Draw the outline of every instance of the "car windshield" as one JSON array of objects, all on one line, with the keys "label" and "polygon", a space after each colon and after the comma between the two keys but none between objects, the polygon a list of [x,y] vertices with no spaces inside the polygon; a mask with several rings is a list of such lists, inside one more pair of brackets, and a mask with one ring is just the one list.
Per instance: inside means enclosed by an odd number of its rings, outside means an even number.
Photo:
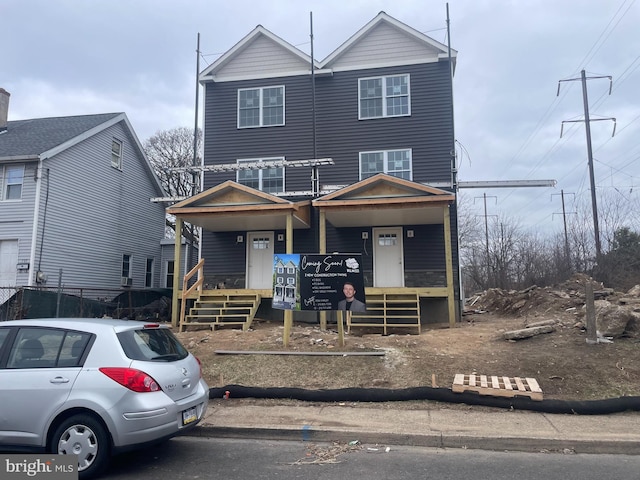
[{"label": "car windshield", "polygon": [[125,353],[131,360],[154,361],[164,361],[166,362],[180,360],[188,356],[188,352],[168,328],[146,328],[137,330],[129,330],[119,333],[118,337]]}]

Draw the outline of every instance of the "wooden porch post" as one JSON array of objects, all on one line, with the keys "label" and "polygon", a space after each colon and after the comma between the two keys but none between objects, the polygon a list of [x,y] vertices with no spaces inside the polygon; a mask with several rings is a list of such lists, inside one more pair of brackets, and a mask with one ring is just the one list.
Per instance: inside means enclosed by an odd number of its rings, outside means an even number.
[{"label": "wooden porch post", "polygon": [[[326,213],[324,209],[321,209],[319,213],[319,254],[326,254]],[[320,311],[320,327],[323,332],[327,329],[327,311]]]},{"label": "wooden porch post", "polygon": [[[286,219],[286,254],[293,254],[293,212],[288,212]],[[293,314],[292,310],[284,310],[284,326],[283,345],[288,346],[291,329],[292,328]]]},{"label": "wooden porch post", "polygon": [[171,319],[173,327],[178,327],[179,319],[179,298],[180,286],[181,242],[182,220],[176,215],[175,235],[174,254],[173,290],[172,288],[172,308]]},{"label": "wooden porch post", "polygon": [[448,205],[443,208],[444,235],[445,245],[446,267],[447,299],[448,305],[449,323],[450,327],[455,327],[455,309],[454,286],[452,254],[451,235],[450,212],[450,206]]}]

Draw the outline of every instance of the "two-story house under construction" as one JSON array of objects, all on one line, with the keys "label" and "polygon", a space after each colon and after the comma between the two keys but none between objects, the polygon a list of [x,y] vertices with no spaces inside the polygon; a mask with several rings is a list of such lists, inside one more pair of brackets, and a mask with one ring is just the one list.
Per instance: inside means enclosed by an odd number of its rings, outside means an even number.
[{"label": "two-story house under construction", "polygon": [[[279,253],[362,253],[368,313],[353,316],[350,327],[377,325],[386,330],[394,326],[418,328],[428,322],[455,322],[459,314],[458,266],[453,158],[454,144],[452,80],[457,52],[382,12],[319,63],[263,27],[258,26],[199,75],[204,89],[204,159],[202,192],[167,209],[181,222],[189,222],[203,228],[200,266],[204,284],[226,283],[226,290],[208,291],[204,288],[191,296],[195,301],[180,323],[229,323],[233,315],[233,296],[252,304],[243,320],[245,327],[260,304],[267,311],[272,299],[273,256]],[[234,312],[241,317],[240,303]],[[174,309],[174,323],[180,314]]]}]

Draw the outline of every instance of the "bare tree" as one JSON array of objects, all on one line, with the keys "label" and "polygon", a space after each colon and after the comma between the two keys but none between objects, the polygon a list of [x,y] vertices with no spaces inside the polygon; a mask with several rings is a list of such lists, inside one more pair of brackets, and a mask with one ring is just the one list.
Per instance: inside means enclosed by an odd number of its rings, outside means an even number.
[{"label": "bare tree", "polygon": [[[188,198],[199,191],[199,176],[192,171],[187,171],[183,169],[194,165],[194,130],[184,127],[179,127],[171,130],[160,131],[145,141],[143,148],[166,193],[171,197],[178,199]],[[183,224],[182,235],[193,244],[198,244],[198,229],[191,224]],[[197,131],[195,164],[200,165],[202,142],[202,131]],[[175,235],[175,218],[168,216],[166,223],[169,235]]]},{"label": "bare tree", "polygon": [[638,220],[637,199],[615,188],[599,192],[598,209],[601,239],[604,253],[610,251],[615,241],[616,233],[625,228],[633,230],[637,230],[638,226]]}]

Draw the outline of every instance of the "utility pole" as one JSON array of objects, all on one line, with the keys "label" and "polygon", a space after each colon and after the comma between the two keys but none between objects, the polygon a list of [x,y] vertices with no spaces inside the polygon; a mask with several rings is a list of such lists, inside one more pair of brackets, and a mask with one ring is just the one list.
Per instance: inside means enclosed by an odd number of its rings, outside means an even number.
[{"label": "utility pole", "polygon": [[[592,149],[589,111],[586,79],[593,79],[608,78],[610,81],[609,94],[611,94],[612,86],[612,76],[601,76],[587,77],[584,68],[581,72],[581,77],[559,81],[557,95],[559,95],[560,87],[560,82],[575,81],[580,80],[582,85],[584,116],[584,120],[586,133],[588,161],[592,206],[596,252],[596,260],[599,264],[601,256],[601,247],[596,196]],[[614,123],[614,128],[612,136],[615,134],[615,125],[616,119],[611,117],[593,120],[595,121],[606,120],[612,120]],[[571,123],[577,121],[563,121],[562,126],[566,123]],[[561,138],[562,136],[562,127],[561,129]]]},{"label": "utility pole", "polygon": [[[491,216],[497,217],[497,215],[487,215],[487,203],[486,201],[487,197],[486,193],[483,193],[484,212],[485,232],[485,252],[486,256],[487,278],[487,282],[489,282],[490,273],[491,269],[490,266],[489,243],[488,226],[488,217]],[[489,196],[489,198],[493,198],[497,200],[497,196]],[[480,198],[479,196],[474,198]]]},{"label": "utility pole", "polygon": [[[565,195],[563,190],[561,190],[562,212],[564,228],[565,246],[565,253],[567,264],[570,267],[570,257],[569,248],[568,235],[566,217],[565,205],[565,201],[564,197]],[[559,194],[552,194],[551,197],[552,197]],[[573,193],[569,194],[573,196]],[[575,211],[570,213],[576,213]],[[555,215],[555,213],[551,216]]]},{"label": "utility pole", "polygon": [[192,175],[192,195],[196,195],[198,192],[198,184],[202,182],[202,179],[199,179],[198,171],[194,169],[198,167],[197,163],[198,153],[198,137],[199,93],[200,48],[200,32],[197,35],[197,44],[196,53],[197,57],[196,62],[195,108],[194,132],[193,145],[193,158],[192,165],[194,168]]}]

